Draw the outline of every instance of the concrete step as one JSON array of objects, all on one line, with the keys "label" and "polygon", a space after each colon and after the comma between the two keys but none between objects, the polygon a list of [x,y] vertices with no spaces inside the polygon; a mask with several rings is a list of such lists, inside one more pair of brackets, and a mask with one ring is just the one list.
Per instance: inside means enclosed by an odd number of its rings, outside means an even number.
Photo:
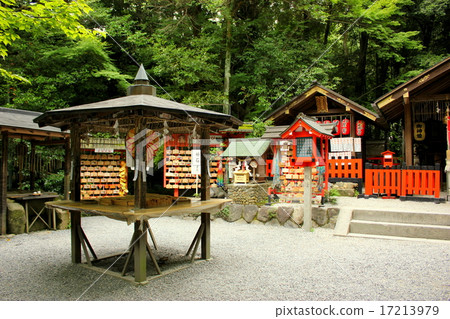
[{"label": "concrete step", "polygon": [[403,237],[414,238],[436,239],[439,240],[450,240],[450,226],[433,225],[425,224],[397,223],[393,222],[357,220],[351,220],[349,227],[349,233],[354,234],[363,234],[383,236]]},{"label": "concrete step", "polygon": [[353,211],[352,220],[359,220],[381,222],[397,223],[418,224],[433,225],[446,226],[450,226],[450,213],[436,213],[414,212],[403,212],[389,211],[369,210],[365,210],[357,209]]}]

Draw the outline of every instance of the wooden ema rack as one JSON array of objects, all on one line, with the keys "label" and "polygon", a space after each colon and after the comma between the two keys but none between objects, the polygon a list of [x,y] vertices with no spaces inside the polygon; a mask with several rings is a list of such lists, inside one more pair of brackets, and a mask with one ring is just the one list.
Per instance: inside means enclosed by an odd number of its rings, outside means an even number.
[{"label": "wooden ema rack", "polygon": [[[280,161],[281,173],[280,177],[281,185],[281,191],[279,195],[280,202],[302,201],[304,192],[303,184],[304,176],[304,168],[300,166],[295,166],[295,159],[293,156],[293,145],[284,145],[281,149],[281,163]],[[322,189],[319,184],[319,173],[317,168],[312,168],[312,190],[313,196],[322,196]]]},{"label": "wooden ema rack", "polygon": [[81,199],[90,199],[105,196],[119,196],[120,182],[119,174],[120,166],[120,161],[125,159],[121,155],[113,154],[83,154],[80,156],[81,160]]},{"label": "wooden ema rack", "polygon": [[[196,189],[196,175],[191,173],[191,158],[192,150],[188,147],[173,146],[171,147],[167,147],[165,151],[165,177],[164,184],[167,189]],[[217,156],[210,159],[210,181],[211,185],[216,185],[219,168],[219,162],[222,160],[223,171],[225,167],[225,160],[224,162],[221,157]],[[198,183],[197,187],[200,188],[200,175],[198,175]]]}]

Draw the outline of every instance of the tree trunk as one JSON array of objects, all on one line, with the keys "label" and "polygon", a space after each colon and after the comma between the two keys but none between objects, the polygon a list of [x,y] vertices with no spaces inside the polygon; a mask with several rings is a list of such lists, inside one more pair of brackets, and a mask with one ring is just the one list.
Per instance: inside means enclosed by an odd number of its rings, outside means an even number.
[{"label": "tree trunk", "polygon": [[388,66],[388,62],[376,56],[376,85],[375,94],[377,97],[382,96],[384,91],[384,86],[382,85],[386,82],[387,78]]},{"label": "tree trunk", "polygon": [[231,71],[231,25],[232,21],[231,12],[231,0],[228,0],[226,4],[227,6],[225,14],[225,25],[226,29],[225,36],[225,54],[224,77],[224,92],[223,109],[223,113],[227,114],[231,114],[231,110],[229,98],[230,85]]},{"label": "tree trunk", "polygon": [[357,73],[355,87],[355,92],[357,96],[359,96],[365,93],[366,83],[366,68],[367,60],[368,40],[369,38],[367,32],[362,32],[360,36],[360,49],[359,56]]},{"label": "tree trunk", "polygon": [[[326,25],[324,36],[324,44],[325,46],[328,42],[328,38],[330,33],[331,23],[330,19],[328,19]],[[332,4],[330,3],[328,12],[331,16],[332,7]]]}]

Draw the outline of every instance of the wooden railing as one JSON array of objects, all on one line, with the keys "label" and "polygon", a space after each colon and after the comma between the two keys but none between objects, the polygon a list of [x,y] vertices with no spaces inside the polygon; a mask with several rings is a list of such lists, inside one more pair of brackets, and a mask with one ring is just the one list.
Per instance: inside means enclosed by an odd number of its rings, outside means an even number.
[{"label": "wooden railing", "polygon": [[400,170],[398,166],[394,169],[384,168],[386,169],[376,168],[369,164],[365,168],[365,195],[381,194],[385,194],[388,196],[396,195],[402,197],[414,195],[430,195],[436,198],[440,198],[440,173],[439,166],[433,167],[407,167],[403,166]]},{"label": "wooden railing", "polygon": [[400,196],[401,192],[401,169],[372,169],[366,167],[365,172],[365,195],[382,194],[389,196],[395,195]]},{"label": "wooden railing", "polygon": [[402,185],[401,196],[414,195],[431,195],[435,197],[435,198],[439,198],[440,194],[440,169],[416,169],[402,169]]},{"label": "wooden railing", "polygon": [[362,179],[363,177],[363,168],[362,159],[328,159],[328,170],[329,178],[346,178],[357,179],[355,178]]}]

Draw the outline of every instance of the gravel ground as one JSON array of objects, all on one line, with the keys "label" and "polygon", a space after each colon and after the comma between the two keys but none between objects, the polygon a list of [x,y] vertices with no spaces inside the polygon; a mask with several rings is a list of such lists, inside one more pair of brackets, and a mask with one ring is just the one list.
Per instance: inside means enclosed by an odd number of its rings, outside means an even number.
[{"label": "gravel ground", "polygon": [[[70,263],[70,230],[45,231],[0,238],[0,300],[222,300],[300,300],[320,301],[325,300],[449,300],[450,294],[449,250],[450,243],[434,241],[410,241],[335,237],[331,229],[318,229],[310,233],[278,226],[250,225],[239,223],[228,223],[220,219],[212,222],[212,260],[205,262],[199,262],[186,269],[152,280],[147,285],[138,287],[124,280],[95,272]],[[132,233],[133,226],[103,217],[96,216],[83,218],[83,227],[97,254],[101,256],[125,250]],[[199,225],[198,220],[165,217],[158,220],[152,220],[151,224],[159,245],[158,258],[180,256],[186,251]]]}]

